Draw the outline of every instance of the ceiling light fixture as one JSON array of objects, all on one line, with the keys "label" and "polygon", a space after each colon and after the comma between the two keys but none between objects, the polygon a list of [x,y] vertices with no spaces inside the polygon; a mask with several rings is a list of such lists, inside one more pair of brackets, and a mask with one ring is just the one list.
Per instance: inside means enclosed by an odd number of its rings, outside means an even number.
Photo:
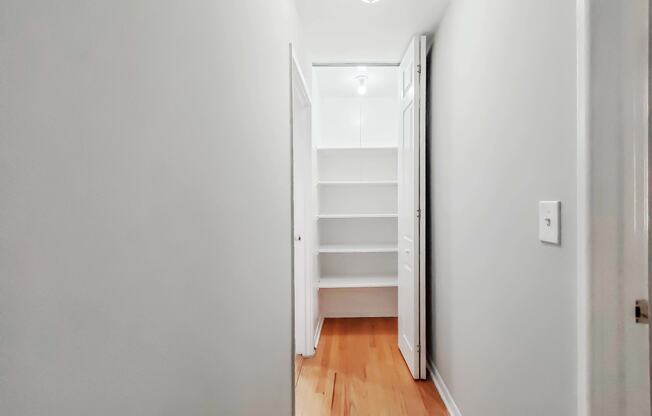
[{"label": "ceiling light fixture", "polygon": [[373,4],[378,2],[381,0],[360,0],[363,1],[364,3]]},{"label": "ceiling light fixture", "polygon": [[366,82],[368,78],[366,75],[359,75],[354,78],[358,81],[359,84],[357,90],[358,94],[360,95],[364,95],[367,93],[367,89]]}]

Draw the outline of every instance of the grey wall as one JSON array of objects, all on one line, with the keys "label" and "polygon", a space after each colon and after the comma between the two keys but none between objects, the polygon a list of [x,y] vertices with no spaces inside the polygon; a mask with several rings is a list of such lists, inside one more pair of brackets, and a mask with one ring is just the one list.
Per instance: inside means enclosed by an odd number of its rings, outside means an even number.
[{"label": "grey wall", "polygon": [[[429,202],[431,255],[430,273],[430,362],[436,366],[464,416],[575,415],[576,378],[576,219],[576,184],[575,1],[503,0],[496,1],[454,0],[435,35],[430,72]],[[543,245],[538,239],[538,200],[562,200],[562,246]]]},{"label": "grey wall", "polygon": [[291,407],[291,280],[289,88],[289,47],[293,14],[291,1],[72,1],[0,0],[0,415],[289,415]]}]

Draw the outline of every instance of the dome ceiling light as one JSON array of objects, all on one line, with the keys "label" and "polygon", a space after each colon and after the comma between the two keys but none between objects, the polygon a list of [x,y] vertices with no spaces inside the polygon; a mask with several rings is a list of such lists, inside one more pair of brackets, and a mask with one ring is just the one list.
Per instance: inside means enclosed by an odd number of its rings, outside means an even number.
[{"label": "dome ceiling light", "polygon": [[368,78],[366,75],[359,75],[354,78],[358,81],[359,84],[357,90],[358,94],[360,95],[364,95],[367,93],[367,89],[366,82]]}]

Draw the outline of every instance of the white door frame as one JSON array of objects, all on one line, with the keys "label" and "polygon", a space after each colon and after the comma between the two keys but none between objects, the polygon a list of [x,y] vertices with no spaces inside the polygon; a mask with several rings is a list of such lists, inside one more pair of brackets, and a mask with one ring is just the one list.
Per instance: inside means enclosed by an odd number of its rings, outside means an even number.
[{"label": "white door frame", "polygon": [[649,351],[649,326],[635,323],[634,316],[635,299],[647,299],[649,266],[648,199],[648,0],[609,1],[591,0],[577,0],[577,209],[578,339],[577,415],[582,416],[633,416],[650,414]]},{"label": "white door frame", "polygon": [[[298,273],[294,270],[294,253],[293,257],[294,313],[295,329],[294,327],[295,354],[306,356],[314,356],[314,319],[313,315],[314,289],[312,274],[313,270],[314,252],[312,244],[315,237],[311,231],[310,223],[314,217],[312,210],[312,197],[313,189],[311,164],[312,134],[311,127],[312,103],[308,87],[302,72],[293,46],[291,44],[291,86],[292,90],[291,107],[292,138],[293,148],[292,155],[293,177],[293,207],[294,205],[294,175],[295,157],[308,157],[304,171],[299,173],[307,180],[303,195],[305,199],[304,226],[303,236],[294,235],[295,225],[295,214],[292,215],[293,225],[293,239],[302,238],[305,249],[305,255],[304,274]],[[307,150],[302,156],[294,153],[295,127],[295,122],[300,122],[303,127],[303,137],[299,138],[306,141],[304,144]],[[293,252],[296,244],[293,240]]]}]

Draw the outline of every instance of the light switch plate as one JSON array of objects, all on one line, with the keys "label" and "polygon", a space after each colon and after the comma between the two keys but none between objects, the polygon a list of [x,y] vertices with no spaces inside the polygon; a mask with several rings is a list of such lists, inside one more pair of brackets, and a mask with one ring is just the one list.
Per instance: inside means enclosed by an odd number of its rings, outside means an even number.
[{"label": "light switch plate", "polygon": [[561,226],[560,222],[561,208],[561,201],[539,201],[539,237],[542,242],[554,244],[560,244],[561,240],[560,241]]}]

